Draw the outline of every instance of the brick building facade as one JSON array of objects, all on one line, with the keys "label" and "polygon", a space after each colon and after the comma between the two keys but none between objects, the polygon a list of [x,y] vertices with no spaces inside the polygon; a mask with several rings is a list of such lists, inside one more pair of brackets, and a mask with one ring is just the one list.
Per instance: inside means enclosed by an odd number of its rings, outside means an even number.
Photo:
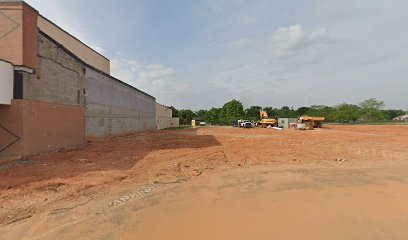
[{"label": "brick building facade", "polygon": [[82,145],[87,137],[100,137],[152,129],[156,129],[156,102],[154,97],[139,90],[109,75],[110,71],[110,64],[109,60],[51,22],[23,1],[2,1],[0,7],[0,157],[21,156]]}]

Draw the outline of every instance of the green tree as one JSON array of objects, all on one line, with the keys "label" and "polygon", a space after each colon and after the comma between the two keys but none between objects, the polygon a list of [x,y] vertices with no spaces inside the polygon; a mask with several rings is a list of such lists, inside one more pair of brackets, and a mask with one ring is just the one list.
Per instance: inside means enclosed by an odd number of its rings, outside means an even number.
[{"label": "green tree", "polygon": [[253,121],[260,120],[260,112],[262,109],[262,107],[258,106],[252,106],[246,109],[245,110],[245,118],[249,120],[255,120]]},{"label": "green tree", "polygon": [[205,110],[201,109],[201,110],[195,112],[195,118],[199,120],[204,120],[205,116],[205,115],[207,112],[207,110]]},{"label": "green tree", "polygon": [[332,121],[334,120],[334,116],[333,115],[336,110],[332,107],[330,107],[323,105],[312,105],[307,112],[306,115],[311,116],[320,116],[325,117],[326,121]]},{"label": "green tree", "polygon": [[195,115],[193,111],[189,109],[183,109],[178,111],[179,117],[179,118],[180,125],[189,125],[191,124],[191,120],[195,117]]},{"label": "green tree", "polygon": [[384,116],[381,110],[385,106],[383,101],[375,98],[371,98],[364,101],[359,104],[361,108],[361,111],[363,120],[369,121],[382,120],[384,119]]},{"label": "green tree", "polygon": [[204,120],[209,123],[214,124],[220,124],[221,122],[221,108],[211,108],[211,109],[207,111],[204,117]]},{"label": "green tree", "polygon": [[349,123],[357,121],[361,116],[361,109],[360,107],[356,105],[343,103],[335,107],[335,111],[336,109],[334,116],[333,115],[334,120],[343,123]]},{"label": "green tree", "polygon": [[273,107],[264,107],[263,109],[266,113],[267,111],[268,117],[273,118],[278,116],[278,112],[276,108],[275,110]]},{"label": "green tree", "polygon": [[172,117],[178,117],[179,115],[178,116],[178,111],[175,107],[171,106],[168,108],[172,109]]},{"label": "green tree", "polygon": [[366,100],[365,100],[359,104],[361,108],[377,109],[377,110],[381,109],[385,107],[384,101],[376,99],[377,98],[371,98]]},{"label": "green tree", "polygon": [[292,106],[291,108],[288,106],[283,106],[282,108],[277,110],[277,113],[278,117],[287,118],[293,118],[297,117],[297,113],[296,112],[293,108]]},{"label": "green tree", "polygon": [[381,111],[383,114],[385,118],[385,119],[390,120],[392,120],[397,117],[402,115],[406,114],[406,112],[402,110],[389,109],[387,110],[381,110]]},{"label": "green tree", "polygon": [[296,112],[298,116],[306,115],[307,113],[310,109],[309,107],[301,107],[297,109]]},{"label": "green tree", "polygon": [[230,124],[237,121],[238,119],[242,119],[244,115],[244,111],[242,103],[239,101],[234,99],[234,100],[231,101],[223,105],[221,114],[223,123],[226,124]]}]

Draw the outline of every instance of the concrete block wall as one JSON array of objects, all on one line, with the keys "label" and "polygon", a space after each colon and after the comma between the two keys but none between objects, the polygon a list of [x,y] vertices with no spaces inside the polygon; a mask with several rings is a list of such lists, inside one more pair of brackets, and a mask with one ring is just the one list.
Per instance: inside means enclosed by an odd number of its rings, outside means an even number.
[{"label": "concrete block wall", "polygon": [[155,128],[155,98],[136,89],[114,78],[107,74],[87,65],[50,37],[44,33],[40,31],[38,35],[38,65],[35,74],[24,73],[23,90],[24,99],[53,103],[77,105],[85,107],[86,121],[86,136],[95,137],[99,137],[153,129]]},{"label": "concrete block wall", "polygon": [[43,32],[54,39],[83,61],[95,68],[108,74],[110,74],[110,61],[105,57],[99,53],[92,49],[76,38],[56,25],[52,22],[44,17],[40,15],[37,22],[38,28]]},{"label": "concrete block wall", "polygon": [[155,98],[144,93],[109,76],[91,68],[86,68],[86,111],[85,115],[86,123],[86,136],[91,137],[99,137],[134,132],[155,129]]},{"label": "concrete block wall", "polygon": [[156,126],[158,130],[163,129],[175,127],[179,127],[179,118],[173,118],[172,115],[172,109],[169,108],[161,104],[157,103],[156,104]]},{"label": "concrete block wall", "polygon": [[170,121],[171,128],[172,127],[179,127],[179,123],[180,121],[178,117],[172,117]]},{"label": "concrete block wall", "polygon": [[69,54],[62,48],[54,43],[50,38],[40,32],[38,35],[37,63],[38,62],[35,74],[31,74],[25,73],[23,83],[23,98],[25,99],[53,103],[79,105],[83,105],[84,97],[85,68],[82,63]]}]

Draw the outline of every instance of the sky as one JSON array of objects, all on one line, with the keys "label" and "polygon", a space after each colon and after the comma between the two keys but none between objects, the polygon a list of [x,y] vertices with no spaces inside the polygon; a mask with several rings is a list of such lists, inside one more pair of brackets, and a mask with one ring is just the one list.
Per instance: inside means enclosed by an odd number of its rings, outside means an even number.
[{"label": "sky", "polygon": [[408,1],[404,0],[246,0],[120,0],[26,0],[43,15],[110,59],[112,75],[156,97],[158,102],[181,109],[189,108],[194,110],[218,107],[233,99],[239,100],[247,107],[254,105],[278,107],[287,106],[299,107],[322,104],[331,106],[342,103],[358,103],[369,98],[377,98],[383,100],[388,108],[408,109],[408,10]]}]

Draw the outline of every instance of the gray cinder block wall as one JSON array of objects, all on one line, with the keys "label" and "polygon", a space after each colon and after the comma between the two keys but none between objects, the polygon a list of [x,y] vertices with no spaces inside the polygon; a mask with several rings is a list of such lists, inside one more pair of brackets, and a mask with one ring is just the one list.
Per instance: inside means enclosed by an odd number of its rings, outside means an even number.
[{"label": "gray cinder block wall", "polygon": [[23,99],[40,101],[44,102],[53,103],[77,105],[83,105],[83,94],[85,75],[85,69],[82,63],[54,43],[51,39],[40,33],[39,32],[38,37],[37,64],[37,68],[35,74],[24,73],[23,88]]},{"label": "gray cinder block wall", "polygon": [[86,123],[86,136],[98,137],[145,130],[155,129],[155,109],[156,103],[155,98],[108,75],[90,68],[86,68],[86,72],[85,76],[86,80],[86,111],[85,115]]},{"label": "gray cinder block wall", "polygon": [[156,129],[156,99],[153,97],[111,76],[88,65],[44,33],[39,32],[38,37],[38,65],[35,74],[30,74],[24,73],[23,88],[23,99],[62,104],[67,104],[80,106],[85,108],[85,136],[90,137],[99,137]]}]

